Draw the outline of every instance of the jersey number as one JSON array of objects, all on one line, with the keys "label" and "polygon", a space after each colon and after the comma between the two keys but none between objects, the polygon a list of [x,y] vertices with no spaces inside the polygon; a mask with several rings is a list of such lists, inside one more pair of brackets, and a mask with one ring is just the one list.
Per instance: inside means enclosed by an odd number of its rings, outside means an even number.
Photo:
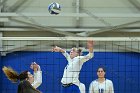
[{"label": "jersey number", "polygon": [[99,89],[99,93],[104,93],[104,89]]}]

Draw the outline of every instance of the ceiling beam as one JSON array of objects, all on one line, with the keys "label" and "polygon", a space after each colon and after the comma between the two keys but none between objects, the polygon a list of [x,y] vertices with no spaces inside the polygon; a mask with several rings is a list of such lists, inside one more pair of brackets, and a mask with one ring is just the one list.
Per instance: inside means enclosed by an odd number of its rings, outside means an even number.
[{"label": "ceiling beam", "polygon": [[87,36],[91,36],[91,35],[99,33],[104,32],[115,30],[120,29],[126,26],[134,24],[140,23],[140,20],[136,20],[138,21],[135,21],[123,24],[111,27],[106,28],[102,28],[102,29],[91,32],[87,32],[86,35]]},{"label": "ceiling beam", "polygon": [[[6,0],[0,0],[0,14],[4,11],[5,3],[8,1]],[[0,27],[3,27],[4,26],[4,22],[8,22],[8,18],[6,18],[0,17]]]},{"label": "ceiling beam", "polygon": [[8,41],[14,40],[18,40],[16,41],[20,40],[24,40],[22,41],[27,40],[34,40],[32,41],[41,40],[47,40],[51,41],[56,40],[56,41],[61,40],[67,41],[68,40],[76,40],[76,41],[80,40],[85,41],[89,40],[100,41],[140,41],[140,37],[0,37],[0,40],[10,40]]},{"label": "ceiling beam", "polygon": [[[21,14],[15,13],[0,13],[0,17],[20,17],[24,16],[31,17],[91,17],[91,16],[85,13],[61,13],[58,15],[52,15],[48,13],[19,13]],[[140,18],[140,13],[96,13],[94,14],[100,18]]]},{"label": "ceiling beam", "polygon": [[131,4],[135,6],[136,9],[140,11],[140,3],[136,0],[128,0]]},{"label": "ceiling beam", "polygon": [[2,0],[4,1],[0,2],[0,7],[4,5],[8,0]]},{"label": "ceiling beam", "polygon": [[7,6],[7,11],[12,12],[14,12],[18,10],[21,5],[22,5],[27,1],[29,0],[19,0],[15,2],[12,6],[8,7]]},{"label": "ceiling beam", "polygon": [[[53,28],[60,31],[66,31],[66,32],[84,32],[85,31],[85,32],[92,32],[92,31],[100,30],[96,28]],[[29,28],[29,27],[27,27],[26,28],[24,27],[22,28],[22,27],[2,27],[0,28],[0,31],[4,32],[3,31],[43,31],[35,28]],[[133,29],[128,29],[128,28],[120,29],[120,30],[115,31],[115,32],[140,32],[140,29],[134,29],[134,28]],[[114,31],[113,31],[114,32]]]},{"label": "ceiling beam", "polygon": [[[23,27],[24,28],[20,27],[6,27],[8,28],[4,27],[2,28],[0,28],[0,31],[40,31],[40,30],[33,28],[25,27],[27,28]],[[53,28],[60,31],[73,32],[77,32],[90,31],[95,31],[99,29],[88,28],[90,29],[86,28]]]},{"label": "ceiling beam", "polygon": [[7,18],[0,18],[0,22],[9,22],[9,19]]},{"label": "ceiling beam", "polygon": [[47,27],[36,24],[28,22],[22,20],[10,18],[10,20],[20,23],[27,24],[25,25],[30,25],[32,27],[45,31],[47,31],[59,34],[67,36],[80,36],[69,32],[60,31],[52,28],[51,27]]},{"label": "ceiling beam", "polygon": [[[2,40],[0,38],[0,51],[4,50],[3,49],[2,44]],[[4,36],[3,35],[1,31],[0,33],[0,37]]]},{"label": "ceiling beam", "polygon": [[[76,13],[79,14],[80,12],[80,0],[76,0]],[[80,25],[80,17],[76,17],[76,27],[79,27]]]}]

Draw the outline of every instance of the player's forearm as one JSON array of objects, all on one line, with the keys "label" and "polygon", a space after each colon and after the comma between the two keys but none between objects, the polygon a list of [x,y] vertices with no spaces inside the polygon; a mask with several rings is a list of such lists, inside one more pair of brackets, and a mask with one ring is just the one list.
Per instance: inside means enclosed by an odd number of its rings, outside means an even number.
[{"label": "player's forearm", "polygon": [[88,40],[90,41],[87,41],[87,47],[90,53],[92,53],[94,48],[94,42],[92,40]]},{"label": "player's forearm", "polygon": [[94,57],[94,53],[92,51],[90,54],[90,52],[86,55],[85,59],[89,59],[88,60]]},{"label": "player's forearm", "polygon": [[56,46],[52,48],[52,51],[55,52],[60,52],[64,53],[65,51],[65,50],[57,46]]},{"label": "player's forearm", "polygon": [[42,82],[42,72],[40,66],[38,64],[38,69],[36,70],[34,70],[34,82],[32,84],[33,87],[36,88],[40,86]]},{"label": "player's forearm", "polygon": [[61,48],[60,48],[59,52],[64,53],[65,53],[65,50]]},{"label": "player's forearm", "polygon": [[89,53],[93,53],[93,47],[90,47],[89,49]]},{"label": "player's forearm", "polygon": [[34,82],[32,84],[33,87],[36,88],[40,86],[42,82],[42,71],[41,70],[39,71],[34,72]]}]

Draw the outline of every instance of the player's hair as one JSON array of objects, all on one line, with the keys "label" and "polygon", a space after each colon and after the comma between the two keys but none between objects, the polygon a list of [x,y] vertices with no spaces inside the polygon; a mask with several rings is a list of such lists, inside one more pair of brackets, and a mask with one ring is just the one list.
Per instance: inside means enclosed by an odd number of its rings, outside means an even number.
[{"label": "player's hair", "polygon": [[21,81],[27,78],[28,78],[28,71],[24,71],[21,73],[19,75],[16,71],[9,67],[4,66],[2,69],[4,73],[10,81],[15,82],[17,82],[19,79]]},{"label": "player's hair", "polygon": [[99,69],[102,68],[105,73],[106,71],[106,70],[104,66],[99,66],[97,70],[97,73]]},{"label": "player's hair", "polygon": [[18,86],[18,93],[42,93],[40,91],[36,89],[31,85],[29,81],[26,80],[27,77],[28,79],[28,71],[24,71],[19,74],[14,70],[12,68],[4,66],[2,69],[4,73],[10,81],[14,82],[18,82],[16,81],[20,80],[20,82]]},{"label": "player's hair", "polygon": [[73,51],[78,51],[76,52],[80,55],[82,55],[82,49],[80,48],[74,48],[76,47],[72,48]]}]

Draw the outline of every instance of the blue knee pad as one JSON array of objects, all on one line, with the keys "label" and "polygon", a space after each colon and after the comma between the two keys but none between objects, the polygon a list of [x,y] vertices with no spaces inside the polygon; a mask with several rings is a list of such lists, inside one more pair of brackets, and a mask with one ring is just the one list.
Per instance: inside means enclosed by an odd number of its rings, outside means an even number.
[{"label": "blue knee pad", "polygon": [[73,85],[66,87],[61,86],[61,92],[59,93],[80,93],[79,87],[73,84]]}]

